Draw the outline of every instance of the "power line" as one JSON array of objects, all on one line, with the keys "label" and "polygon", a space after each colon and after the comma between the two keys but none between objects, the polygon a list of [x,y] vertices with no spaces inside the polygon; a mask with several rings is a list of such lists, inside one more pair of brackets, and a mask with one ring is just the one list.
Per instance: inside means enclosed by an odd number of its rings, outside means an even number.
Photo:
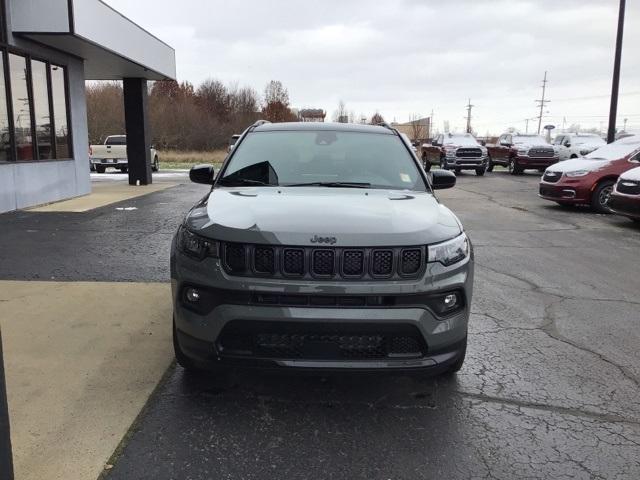
[{"label": "power line", "polygon": [[549,100],[545,100],[546,86],[548,82],[547,77],[547,71],[545,71],[543,80],[542,85],[542,96],[541,100],[536,100],[540,107],[540,112],[538,118],[538,129],[537,133],[540,134],[542,118],[543,116],[543,111],[546,104],[550,102]]}]

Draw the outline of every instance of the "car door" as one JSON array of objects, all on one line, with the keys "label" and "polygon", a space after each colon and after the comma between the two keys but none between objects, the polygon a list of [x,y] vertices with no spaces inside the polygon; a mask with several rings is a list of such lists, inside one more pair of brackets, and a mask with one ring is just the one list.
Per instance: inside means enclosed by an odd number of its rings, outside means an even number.
[{"label": "car door", "polygon": [[498,140],[494,153],[492,157],[494,163],[505,165],[507,164],[509,147],[506,145],[509,145],[509,135],[503,134]]}]

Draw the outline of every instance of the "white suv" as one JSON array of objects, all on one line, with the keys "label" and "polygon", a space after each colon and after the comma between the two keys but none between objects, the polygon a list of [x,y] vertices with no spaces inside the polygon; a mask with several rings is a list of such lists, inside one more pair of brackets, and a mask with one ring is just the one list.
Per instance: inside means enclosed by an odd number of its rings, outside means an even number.
[{"label": "white suv", "polygon": [[587,155],[607,143],[598,134],[587,134],[571,133],[569,134],[561,134],[557,135],[553,143],[554,149],[558,155],[560,160],[566,160],[570,158],[576,158]]}]

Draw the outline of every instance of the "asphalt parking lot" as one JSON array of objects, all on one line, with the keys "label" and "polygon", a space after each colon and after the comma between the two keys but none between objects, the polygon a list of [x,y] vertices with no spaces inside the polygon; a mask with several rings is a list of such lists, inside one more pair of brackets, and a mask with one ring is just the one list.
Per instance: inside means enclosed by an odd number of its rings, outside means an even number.
[{"label": "asphalt parking lot", "polygon": [[[537,198],[538,173],[514,178],[501,171],[482,176],[462,174],[455,189],[441,192],[440,197],[461,218],[475,246],[476,274],[467,362],[457,377],[428,379],[387,376],[309,377],[240,373],[223,382],[210,378],[185,376],[181,368],[172,365],[103,475],[110,479],[161,479],[364,478],[368,479],[471,478],[601,478],[640,479],[640,332],[639,264],[640,228],[626,219],[556,206]],[[125,202],[136,210],[118,210],[112,205],[82,214],[62,214],[17,212],[0,216],[1,279],[28,280],[168,281],[168,243],[184,211],[206,191],[206,186],[183,184]]]}]

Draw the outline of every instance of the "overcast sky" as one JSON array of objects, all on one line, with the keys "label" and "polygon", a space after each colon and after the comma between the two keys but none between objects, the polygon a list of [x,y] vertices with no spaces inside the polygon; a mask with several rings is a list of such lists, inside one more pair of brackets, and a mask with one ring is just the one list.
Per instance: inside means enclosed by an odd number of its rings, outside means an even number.
[{"label": "overcast sky", "polygon": [[[269,79],[281,80],[289,90],[292,107],[324,108],[331,117],[340,99],[358,116],[379,111],[387,121],[407,122],[413,113],[428,117],[433,109],[436,127],[443,129],[443,121],[448,120],[452,129],[464,129],[465,106],[469,97],[474,105],[472,124],[479,134],[502,132],[507,126],[525,130],[525,119],[537,116],[535,99],[540,98],[543,73],[548,69],[548,112],[543,122],[557,125],[577,123],[606,130],[619,0],[539,0],[535,1],[433,0],[324,0],[320,1],[280,0],[106,0],[113,7],[176,48],[178,79],[196,84],[209,77],[253,87],[261,94]],[[628,117],[628,128],[640,128],[640,2],[628,1],[627,5],[618,124]],[[529,129],[537,129],[537,120],[530,120]]]}]

